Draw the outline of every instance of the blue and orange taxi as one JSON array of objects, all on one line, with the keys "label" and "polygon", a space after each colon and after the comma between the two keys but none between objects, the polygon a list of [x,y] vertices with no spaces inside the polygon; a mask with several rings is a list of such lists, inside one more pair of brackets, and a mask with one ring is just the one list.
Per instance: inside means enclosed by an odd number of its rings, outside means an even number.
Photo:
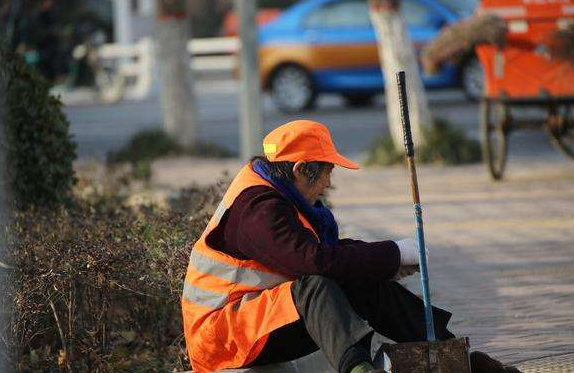
[{"label": "blue and orange taxi", "polygon": [[[270,93],[277,107],[284,112],[297,112],[312,107],[318,95],[324,93],[340,93],[350,105],[364,105],[369,103],[376,94],[382,91],[384,82],[379,63],[376,36],[370,21],[367,0],[305,0],[294,5],[286,10],[276,19],[260,28],[259,39],[259,61],[263,87]],[[401,9],[416,50],[436,37],[441,27],[471,15],[477,5],[476,0],[402,0]],[[478,96],[482,88],[481,66],[472,55],[458,66],[446,65],[438,74],[430,76],[423,75],[423,81],[426,87],[447,87],[461,84],[468,96]]]}]

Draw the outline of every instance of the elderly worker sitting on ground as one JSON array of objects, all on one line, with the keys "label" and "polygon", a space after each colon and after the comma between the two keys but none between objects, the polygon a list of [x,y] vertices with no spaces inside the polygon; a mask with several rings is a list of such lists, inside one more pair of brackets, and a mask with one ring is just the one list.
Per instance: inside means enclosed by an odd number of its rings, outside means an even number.
[{"label": "elderly worker sitting on ground", "polygon": [[[263,144],[265,157],[256,157],[240,171],[231,184],[205,231],[193,248],[186,276],[182,300],[185,336],[190,359],[195,372],[206,372],[289,361],[321,349],[328,361],[336,371],[344,373],[375,372],[370,353],[371,337],[375,331],[397,342],[425,341],[424,307],[420,299],[393,280],[418,265],[418,254],[414,240],[366,242],[339,238],[337,224],[330,210],[319,200],[330,184],[331,173],[335,165],[358,170],[357,165],[338,153],[326,126],[312,121],[300,120],[280,126],[267,135]],[[472,353],[473,373],[519,372],[514,368],[506,367],[484,354]],[[446,329],[451,313],[435,307],[434,312],[437,338],[442,340],[455,337]]]}]

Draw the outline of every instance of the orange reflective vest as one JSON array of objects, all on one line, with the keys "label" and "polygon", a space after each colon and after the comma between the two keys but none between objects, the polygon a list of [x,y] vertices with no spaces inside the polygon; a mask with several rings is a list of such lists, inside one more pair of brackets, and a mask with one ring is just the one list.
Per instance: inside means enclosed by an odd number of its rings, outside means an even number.
[{"label": "orange reflective vest", "polygon": [[[288,278],[253,260],[239,260],[209,246],[206,241],[208,234],[217,227],[226,210],[230,208],[243,190],[256,185],[272,186],[252,170],[251,165],[247,165],[239,173],[231,184],[202,235],[193,247],[186,275],[182,299],[183,322],[188,354],[195,372],[207,372],[230,368],[242,367],[250,363],[259,355],[272,331],[300,319],[289,290],[294,279]],[[300,212],[299,218],[305,227],[315,232],[307,220]]]}]

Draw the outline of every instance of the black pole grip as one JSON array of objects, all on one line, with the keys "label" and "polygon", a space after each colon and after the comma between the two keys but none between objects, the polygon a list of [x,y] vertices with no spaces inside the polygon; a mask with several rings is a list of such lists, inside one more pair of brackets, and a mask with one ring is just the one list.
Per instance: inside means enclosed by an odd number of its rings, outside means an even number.
[{"label": "black pole grip", "polygon": [[406,90],[406,86],[405,71],[400,71],[396,73],[398,89],[400,109],[401,113],[401,119],[404,137],[404,143],[407,157],[411,157],[414,156],[414,148],[412,138],[411,130],[407,96]]}]

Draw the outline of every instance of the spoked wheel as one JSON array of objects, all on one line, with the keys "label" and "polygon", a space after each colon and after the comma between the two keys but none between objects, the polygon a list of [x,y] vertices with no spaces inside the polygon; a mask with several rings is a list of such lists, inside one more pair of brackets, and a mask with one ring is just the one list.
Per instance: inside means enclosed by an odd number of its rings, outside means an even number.
[{"label": "spoked wheel", "polygon": [[484,70],[478,58],[474,57],[467,61],[464,65],[461,70],[461,84],[464,91],[468,99],[474,101],[478,101],[480,97],[482,97],[484,93],[484,83],[485,79],[484,74]]},{"label": "spoked wheel", "polygon": [[501,179],[505,169],[507,154],[507,143],[511,120],[508,106],[498,102],[494,103],[484,99],[481,103],[481,120],[482,150],[483,162],[487,164],[488,168],[493,179],[497,180]]},{"label": "spoked wheel", "polygon": [[568,156],[574,159],[574,114],[573,105],[562,105],[564,106],[550,108],[546,126],[547,131],[551,138],[555,146]]}]

